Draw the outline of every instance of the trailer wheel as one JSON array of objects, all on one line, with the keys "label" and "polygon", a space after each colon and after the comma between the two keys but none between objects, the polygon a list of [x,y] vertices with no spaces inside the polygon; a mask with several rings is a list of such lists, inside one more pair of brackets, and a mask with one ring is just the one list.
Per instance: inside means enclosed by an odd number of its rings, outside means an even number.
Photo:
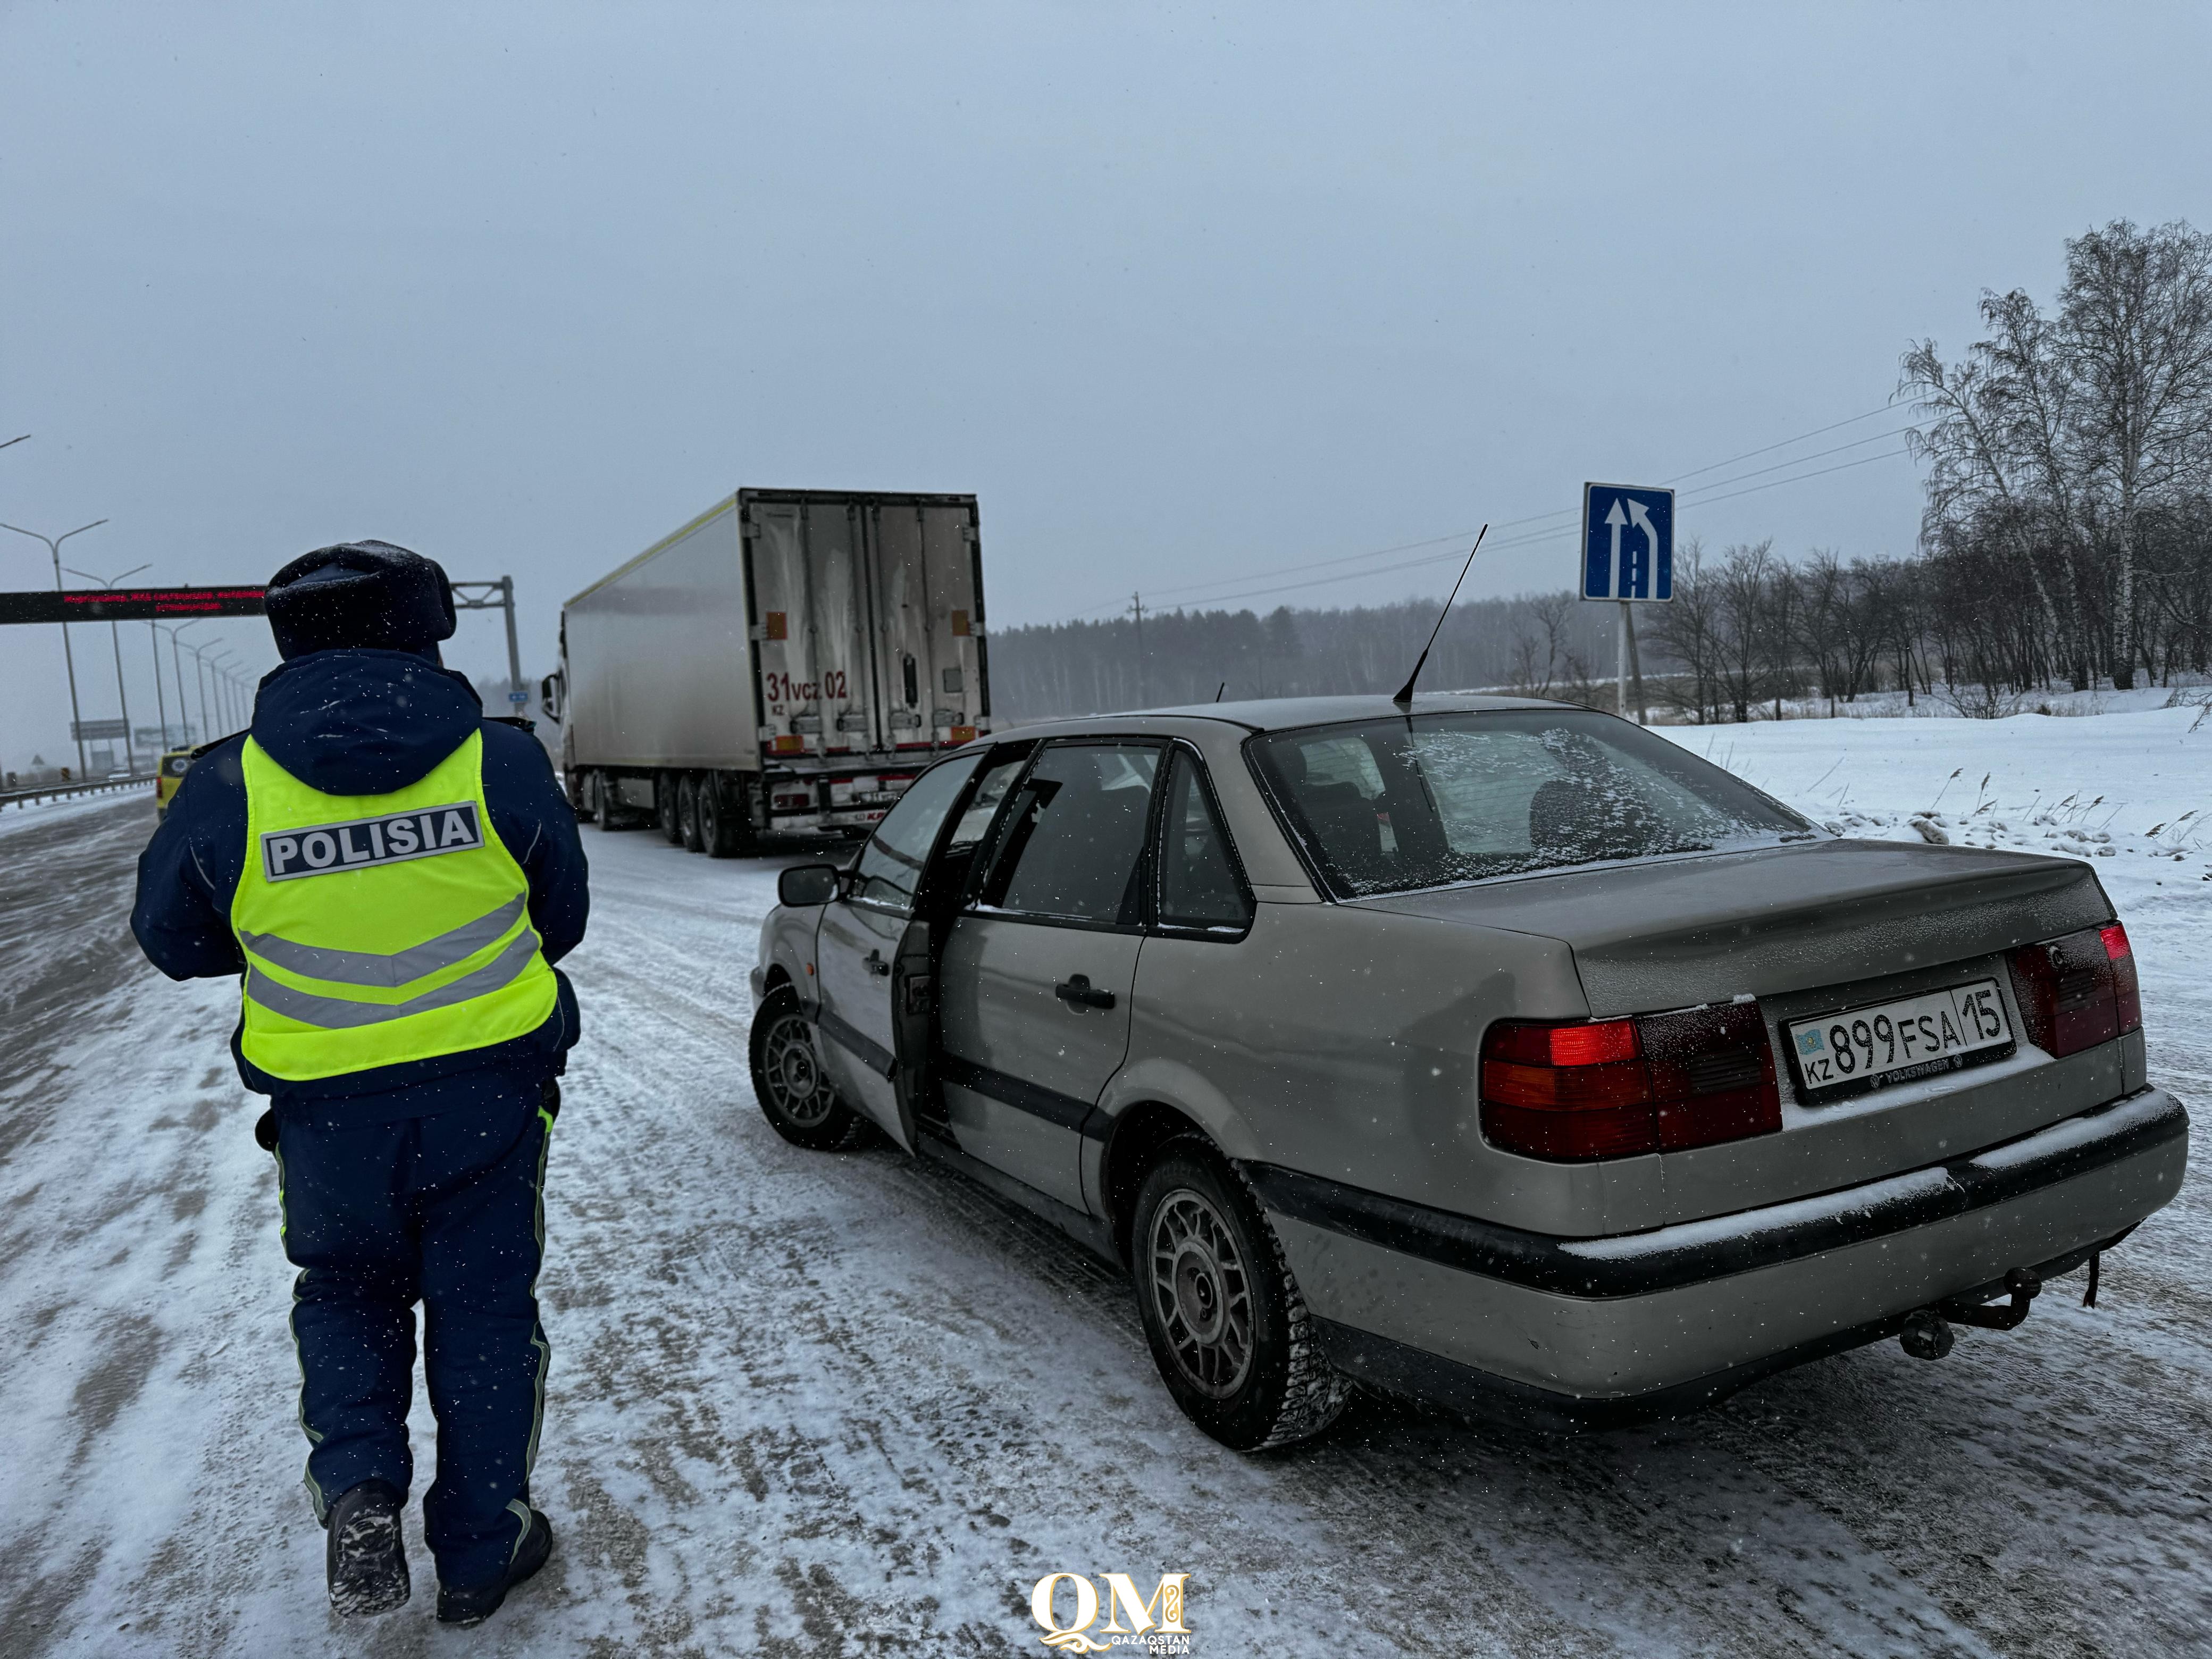
[{"label": "trailer wheel", "polygon": [[697,791],[698,801],[697,815],[702,848],[712,858],[734,857],[741,849],[741,839],[731,807],[718,781],[711,773],[702,779]]},{"label": "trailer wheel", "polygon": [[696,853],[705,850],[701,834],[698,786],[695,777],[688,774],[680,780],[677,794],[681,842],[686,851]]},{"label": "trailer wheel", "polygon": [[678,801],[678,787],[675,773],[664,771],[655,776],[655,806],[659,827],[665,840],[672,845],[682,846],[684,838]]},{"label": "trailer wheel", "polygon": [[604,772],[593,773],[593,796],[598,825],[603,832],[614,833],[631,827],[635,821],[634,813],[622,803],[619,780]]}]

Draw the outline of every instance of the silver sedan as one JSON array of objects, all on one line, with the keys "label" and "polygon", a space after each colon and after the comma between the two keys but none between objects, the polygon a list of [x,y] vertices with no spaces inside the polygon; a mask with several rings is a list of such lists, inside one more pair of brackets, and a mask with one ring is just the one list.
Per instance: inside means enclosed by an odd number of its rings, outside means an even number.
[{"label": "silver sedan", "polygon": [[967,1172],[1128,1270],[1161,1376],[1201,1428],[1240,1449],[1286,1443],[1326,1427],[1357,1380],[1481,1413],[1552,1422],[1680,1413],[1782,1367],[1888,1335],[1936,1359],[1963,1326],[2017,1325],[2046,1279],[2091,1262],[2177,1193],[2186,1162],[2186,1114],[2147,1079],[2134,959],[2094,872],[2071,860],[1838,839],[1726,772],[1613,716],[1523,699],[1354,697],[1247,702],[1030,726],[969,746],[918,777],[851,865],[791,867],[760,939],[751,1060],[761,1108],[789,1140],[834,1150],[881,1134]]}]

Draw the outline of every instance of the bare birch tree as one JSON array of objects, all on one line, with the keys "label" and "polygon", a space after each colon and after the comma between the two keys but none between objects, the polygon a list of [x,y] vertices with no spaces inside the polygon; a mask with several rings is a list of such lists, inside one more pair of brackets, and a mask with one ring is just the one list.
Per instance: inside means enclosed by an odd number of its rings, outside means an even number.
[{"label": "bare birch tree", "polygon": [[2130,687],[2141,651],[2136,586],[2141,513],[2145,506],[2188,485],[2212,441],[2212,238],[2179,223],[2142,231],[2124,220],[2069,241],[2058,331],[2067,366],[2080,389],[2078,426],[2085,457],[2111,499],[2117,562],[2116,639],[2112,674],[2116,688]]}]

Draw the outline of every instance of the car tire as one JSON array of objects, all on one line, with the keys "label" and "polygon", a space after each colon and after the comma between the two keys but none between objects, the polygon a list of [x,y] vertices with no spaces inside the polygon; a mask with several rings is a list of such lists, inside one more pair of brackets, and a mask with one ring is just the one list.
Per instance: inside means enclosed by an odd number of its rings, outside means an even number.
[{"label": "car tire", "polygon": [[697,853],[703,850],[698,807],[698,791],[696,779],[687,774],[678,784],[678,800],[681,844],[688,852]]},{"label": "car tire", "polygon": [[677,774],[664,771],[657,775],[655,781],[655,805],[658,825],[665,839],[672,845],[683,845],[683,831],[678,804],[678,785]]},{"label": "car tire", "polygon": [[1320,1434],[1340,1415],[1352,1396],[1352,1383],[1328,1363],[1281,1249],[1248,1182],[1207,1142],[1194,1135],[1170,1141],[1139,1184],[1129,1247],[1142,1324],[1164,1382],[1182,1411],[1206,1434],[1234,1449],[1250,1451],[1285,1445]]},{"label": "car tire", "polygon": [[787,985],[769,994],[755,1015],[748,1048],[756,1098],[769,1123],[784,1139],[811,1151],[848,1151],[865,1145],[872,1126],[838,1098],[823,1066],[817,1040],[793,992]]},{"label": "car tire", "polygon": [[593,823],[599,821],[601,805],[601,785],[599,775],[594,771],[585,771],[579,775],[576,785],[577,814],[580,823]]}]

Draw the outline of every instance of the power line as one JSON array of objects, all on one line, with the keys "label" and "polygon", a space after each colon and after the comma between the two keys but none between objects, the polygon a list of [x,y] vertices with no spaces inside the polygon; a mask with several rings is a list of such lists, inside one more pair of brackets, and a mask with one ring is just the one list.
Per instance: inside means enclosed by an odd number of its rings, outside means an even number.
[{"label": "power line", "polygon": [[[1346,572],[1345,575],[1260,588],[1247,593],[1208,595],[1190,602],[1194,604],[1218,604],[1233,599],[1297,590],[1360,575],[1382,575],[1443,561],[1455,555],[1455,544],[1465,542],[1473,532],[1462,532],[1285,567],[1274,570],[1156,589],[1156,595],[1192,593],[1279,574],[1294,574],[1358,562],[1425,547],[1452,545],[1454,550],[1386,567]],[[1671,485],[1896,410],[1893,402],[1876,408],[1675,476],[1666,482]],[[1917,428],[1911,424],[1890,433],[1844,445],[1698,487],[1706,490],[1838,453]],[[1504,530],[1575,518],[1581,508],[1572,507],[1498,523],[1492,527]],[[1547,532],[1534,535],[1510,538],[1491,544],[1496,551],[1540,544],[1559,532]],[[1127,608],[1122,601],[1109,601],[1067,616],[1064,620],[1079,620],[1104,611]],[[1731,496],[1706,496],[1706,502],[1735,498]],[[1808,477],[1823,476],[1817,472],[1797,476]],[[1774,481],[1778,483],[1796,481],[1792,478]]]},{"label": "power line", "polygon": [[1875,410],[1801,434],[1794,438],[1769,445],[1681,475],[1668,482],[1671,483],[1744,460],[1870,418],[1895,409],[1894,403],[1887,403]]},{"label": "power line", "polygon": [[1380,575],[1442,563],[1459,556],[1455,549],[1374,569],[1310,579],[1297,582],[1271,586],[1240,592],[1217,596],[1198,602],[1209,605],[1331,584],[1368,575]]},{"label": "power line", "polygon": [[[1327,568],[1427,546],[1466,541],[1472,532],[1437,537],[1279,568],[1278,574],[1295,574],[1307,570]],[[1219,579],[1156,589],[1156,594],[1185,592],[1251,580],[1262,573],[1254,573],[1253,576]],[[1116,600],[1079,612],[1076,616],[1088,616],[1103,611],[1127,608],[1125,603]]]},{"label": "power line", "polygon": [[[1313,578],[1290,583],[1274,584],[1208,596],[1194,604],[1216,605],[1327,586],[1359,577],[1384,575],[1443,563],[1457,556],[1456,548],[1385,566]],[[1705,495],[1682,504],[1688,507],[1700,507],[1906,454],[1910,452],[1902,445],[1898,449],[1805,473],[1800,473],[1718,495]],[[1571,541],[1577,538],[1574,531],[1565,529],[1534,532],[1491,544],[1494,550],[1506,550],[1556,541]],[[1719,480],[1706,489],[1720,489],[1737,479]],[[1738,477],[1753,477],[1770,468],[1743,474]],[[1834,453],[1857,445],[1847,445],[1822,453]],[[1422,544],[1408,543],[1407,548]]]},{"label": "power line", "polygon": [[1683,493],[1686,496],[1696,495],[1767,473],[1803,465],[1808,462],[1918,430],[1918,424],[1910,424],[1872,436],[1724,478]]},{"label": "power line", "polygon": [[1700,507],[1773,488],[1908,454],[1910,451],[1908,447],[1901,445],[1899,448],[1814,471],[1774,480],[1723,495],[1708,497],[1692,504]]}]

